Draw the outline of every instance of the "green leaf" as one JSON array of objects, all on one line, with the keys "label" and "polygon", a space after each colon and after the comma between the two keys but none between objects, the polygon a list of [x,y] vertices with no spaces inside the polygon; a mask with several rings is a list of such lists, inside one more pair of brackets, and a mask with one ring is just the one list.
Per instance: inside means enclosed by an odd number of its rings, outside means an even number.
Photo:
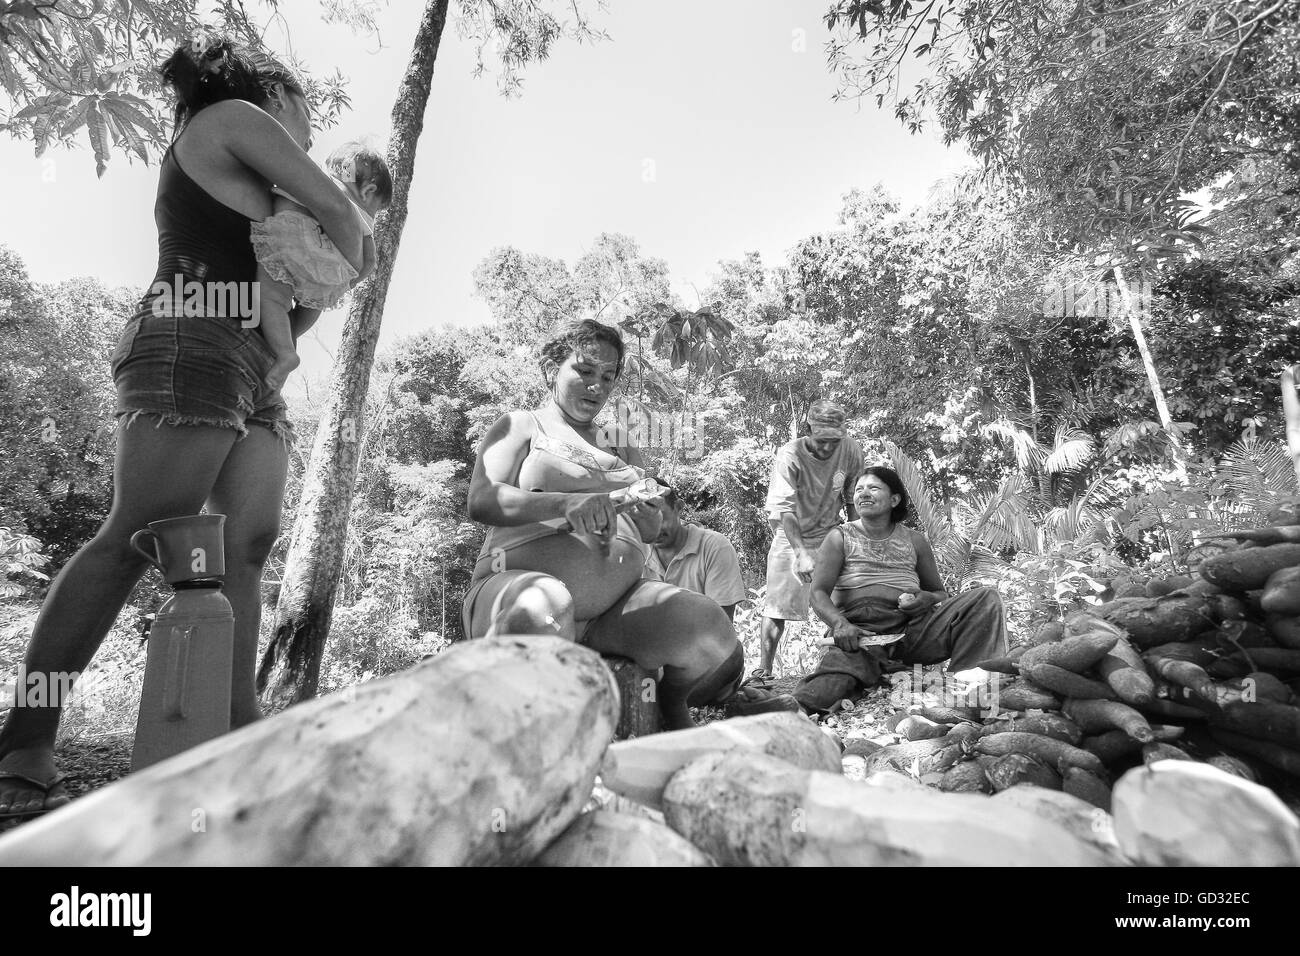
[{"label": "green leaf", "polygon": [[97,176],[101,178],[107,168],[110,156],[110,144],[107,126],[95,103],[91,102],[87,112],[88,118],[88,130],[96,162],[96,168]]},{"label": "green leaf", "polygon": [[88,122],[89,112],[93,102],[93,97],[85,96],[74,106],[68,110],[62,123],[59,128],[59,136],[66,137],[73,135],[84,125]]}]

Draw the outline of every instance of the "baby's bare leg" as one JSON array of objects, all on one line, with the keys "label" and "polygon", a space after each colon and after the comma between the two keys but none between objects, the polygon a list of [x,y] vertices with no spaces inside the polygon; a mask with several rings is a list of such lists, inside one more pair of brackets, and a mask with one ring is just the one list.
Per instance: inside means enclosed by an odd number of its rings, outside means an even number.
[{"label": "baby's bare leg", "polygon": [[264,337],[277,359],[266,376],[267,386],[273,390],[282,388],[289,374],[299,366],[300,359],[296,351],[289,313],[292,305],[292,287],[271,278],[259,264],[257,280],[259,284],[259,311],[258,322]]}]

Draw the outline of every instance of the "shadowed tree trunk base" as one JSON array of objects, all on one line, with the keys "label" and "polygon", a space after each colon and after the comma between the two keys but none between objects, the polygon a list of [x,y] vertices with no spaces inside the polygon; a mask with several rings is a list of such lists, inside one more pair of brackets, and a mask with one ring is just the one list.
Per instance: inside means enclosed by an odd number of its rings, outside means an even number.
[{"label": "shadowed tree trunk base", "polygon": [[662,730],[662,717],[657,701],[658,671],[642,668],[630,659],[614,656],[603,657],[604,662],[613,674],[618,688],[621,702],[619,719],[614,738],[620,740],[658,733]]},{"label": "shadowed tree trunk base", "polygon": [[[324,645],[313,636],[327,633],[332,616],[331,609],[318,607],[314,612],[309,609],[304,614],[295,614],[277,626],[259,665],[256,680],[256,688],[266,713],[277,713],[294,704],[315,695]],[[310,689],[304,697],[301,689]]]}]

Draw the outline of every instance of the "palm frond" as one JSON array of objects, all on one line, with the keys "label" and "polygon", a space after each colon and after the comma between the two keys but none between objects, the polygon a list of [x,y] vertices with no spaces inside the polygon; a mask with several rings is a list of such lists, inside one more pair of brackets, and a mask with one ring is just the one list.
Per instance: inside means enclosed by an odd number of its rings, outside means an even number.
[{"label": "palm frond", "polygon": [[913,508],[916,512],[923,531],[937,550],[953,532],[951,521],[944,513],[940,504],[934,500],[925,484],[923,476],[918,466],[904,453],[888,439],[882,439],[882,445],[904,485]]},{"label": "palm frond", "polygon": [[972,541],[998,552],[1011,551],[1028,551],[1037,553],[1039,549],[1039,536],[1033,517],[1031,500],[1025,492],[1023,475],[1014,474],[1005,478],[994,491],[959,503],[956,510],[961,519],[962,531]]},{"label": "palm frond", "polygon": [[1046,452],[1035,440],[1031,434],[1017,425],[1005,419],[999,419],[981,426],[981,434],[985,437],[1001,438],[1011,443],[1019,467],[1023,470],[1028,470],[1043,463]]},{"label": "palm frond", "polygon": [[1043,519],[1043,526],[1051,538],[1057,541],[1072,541],[1078,538],[1083,531],[1085,527],[1081,519],[1081,503],[1076,497],[1068,505],[1055,507],[1049,510]]},{"label": "palm frond", "polygon": [[970,556],[965,572],[957,586],[957,591],[972,585],[995,586],[1004,577],[1010,565],[998,555],[984,548],[977,546],[971,549]]},{"label": "palm frond", "polygon": [[1296,494],[1297,488],[1293,466],[1285,445],[1279,441],[1261,441],[1252,437],[1237,442],[1228,448],[1220,465],[1219,474],[1233,498],[1239,503],[1262,516],[1274,507],[1279,498]]},{"label": "palm frond", "polygon": [[1070,427],[1063,423],[1057,427],[1052,451],[1043,459],[1043,470],[1048,474],[1073,472],[1093,458],[1095,446],[1091,436],[1079,429]]},{"label": "palm frond", "polygon": [[949,536],[942,546],[934,548],[936,561],[946,590],[956,594],[961,588],[969,573],[972,559],[972,546],[969,540],[954,533]]}]

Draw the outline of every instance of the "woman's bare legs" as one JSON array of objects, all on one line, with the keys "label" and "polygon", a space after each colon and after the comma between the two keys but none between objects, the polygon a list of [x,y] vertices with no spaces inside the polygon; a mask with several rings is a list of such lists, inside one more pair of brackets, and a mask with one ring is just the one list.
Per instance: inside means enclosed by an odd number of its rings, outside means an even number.
[{"label": "woman's bare legs", "polygon": [[573,598],[565,585],[553,576],[533,571],[511,570],[497,573],[490,577],[476,595],[471,613],[469,637],[502,634],[554,634],[570,640],[576,639]]},{"label": "woman's bare legs", "polygon": [[[27,674],[78,674],[86,668],[148,564],[128,545],[131,534],[155,520],[199,513],[238,435],[234,430],[213,426],[170,426],[140,415],[129,428],[119,422],[114,477],[114,501],[108,518],[94,537],[65,566],[53,584],[42,607],[23,663]],[[0,734],[0,769],[43,781],[55,777],[53,749],[63,701],[51,707],[13,707]],[[41,809],[44,794],[15,779],[0,779],[0,813]]]},{"label": "woman's bare legs", "polygon": [[288,453],[283,441],[267,428],[251,425],[245,438],[234,445],[224,462],[208,501],[210,512],[226,515],[224,530],[226,569],[222,588],[233,609],[235,619],[231,693],[231,720],[232,730],[261,718],[255,687],[255,675],[261,612],[261,583],[264,564],[278,537],[282,502],[288,466]]},{"label": "woman's bare legs", "polygon": [[[585,645],[600,653],[628,657],[647,670],[665,669],[659,688],[659,702],[668,729],[692,726],[688,708],[717,700],[734,690],[743,675],[743,652],[728,618],[718,605],[705,596],[658,582],[641,581],[594,623],[582,639]],[[470,624],[471,636],[493,634],[561,634],[572,639],[573,601],[565,585],[551,575],[529,571],[503,571],[488,579],[475,598]]]},{"label": "woman's bare legs", "polygon": [[668,730],[692,726],[687,707],[708,703],[734,690],[743,675],[743,653],[730,621],[718,605],[706,596],[659,582],[643,581],[592,627],[584,642],[599,653],[627,656],[646,669],[665,668],[659,691],[659,701]]}]

